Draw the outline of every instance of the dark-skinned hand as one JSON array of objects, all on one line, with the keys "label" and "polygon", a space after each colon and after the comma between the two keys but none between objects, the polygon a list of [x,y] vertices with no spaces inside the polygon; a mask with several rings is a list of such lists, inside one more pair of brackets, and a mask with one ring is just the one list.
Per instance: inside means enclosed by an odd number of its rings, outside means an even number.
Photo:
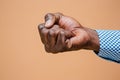
[{"label": "dark-skinned hand", "polygon": [[60,13],[56,13],[52,14],[53,13],[48,13],[45,17],[45,23],[39,25],[38,27],[41,38],[42,41],[45,47],[45,50],[48,52],[56,53],[60,52],[76,50],[83,49],[89,49],[98,51],[99,49],[99,44],[98,37],[96,31],[87,28],[82,26],[78,21],[70,17],[64,15]]}]

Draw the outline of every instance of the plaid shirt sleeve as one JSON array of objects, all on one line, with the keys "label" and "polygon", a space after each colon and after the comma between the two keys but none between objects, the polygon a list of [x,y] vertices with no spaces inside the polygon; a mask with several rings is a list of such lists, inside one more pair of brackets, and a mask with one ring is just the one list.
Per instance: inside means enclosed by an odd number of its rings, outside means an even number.
[{"label": "plaid shirt sleeve", "polygon": [[97,55],[105,59],[119,63],[120,63],[120,30],[96,30],[98,34],[100,43],[100,47],[99,52],[96,52]]}]

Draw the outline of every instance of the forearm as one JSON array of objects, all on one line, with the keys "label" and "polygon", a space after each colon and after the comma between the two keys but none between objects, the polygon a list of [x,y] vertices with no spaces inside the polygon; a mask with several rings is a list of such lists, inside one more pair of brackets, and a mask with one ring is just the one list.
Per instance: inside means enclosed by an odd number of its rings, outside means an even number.
[{"label": "forearm", "polygon": [[120,31],[118,30],[95,30],[87,28],[85,28],[85,29],[88,34],[90,38],[87,43],[85,47],[83,48],[85,49],[94,50],[97,55],[105,59],[120,63]]},{"label": "forearm", "polygon": [[97,55],[105,59],[113,61],[120,63],[120,30],[96,30],[99,36],[100,46],[99,52],[97,52]]}]

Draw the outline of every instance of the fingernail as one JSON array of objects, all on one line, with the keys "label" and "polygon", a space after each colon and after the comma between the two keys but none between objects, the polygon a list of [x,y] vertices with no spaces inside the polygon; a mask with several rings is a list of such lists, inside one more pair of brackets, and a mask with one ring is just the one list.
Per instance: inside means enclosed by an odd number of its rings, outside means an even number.
[{"label": "fingernail", "polygon": [[46,28],[50,27],[51,23],[51,21],[49,20],[45,23],[45,27],[48,27]]},{"label": "fingernail", "polygon": [[71,48],[72,46],[72,45],[71,41],[67,39],[66,42],[68,48]]}]

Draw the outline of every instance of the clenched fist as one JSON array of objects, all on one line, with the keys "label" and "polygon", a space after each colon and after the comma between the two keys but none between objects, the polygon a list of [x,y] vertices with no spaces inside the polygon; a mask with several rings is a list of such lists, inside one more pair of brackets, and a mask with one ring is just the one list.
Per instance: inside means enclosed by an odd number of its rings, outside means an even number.
[{"label": "clenched fist", "polygon": [[41,38],[43,45],[44,43],[45,49],[48,52],[56,53],[60,52],[76,50],[83,49],[89,49],[97,51],[99,50],[99,41],[98,36],[95,30],[90,29],[82,26],[78,21],[68,16],[66,16],[60,13],[48,13],[45,17],[45,23],[40,24],[38,27],[38,28]]}]

